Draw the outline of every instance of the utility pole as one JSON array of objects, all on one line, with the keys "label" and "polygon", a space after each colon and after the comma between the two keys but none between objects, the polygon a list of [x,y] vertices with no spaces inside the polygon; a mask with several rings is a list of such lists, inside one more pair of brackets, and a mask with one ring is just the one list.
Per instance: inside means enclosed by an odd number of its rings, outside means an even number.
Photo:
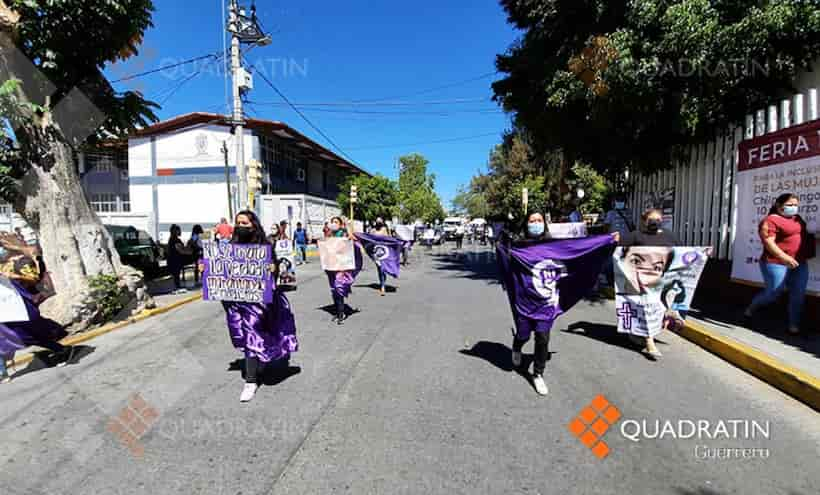
[{"label": "utility pole", "polygon": [[226,142],[223,142],[222,150],[224,158],[225,173],[227,189],[227,195],[229,215],[230,220],[232,223],[234,218],[233,207],[233,200],[231,190],[230,176],[230,172],[228,156],[229,151]]},{"label": "utility pole", "polygon": [[246,15],[245,9],[239,5],[238,0],[230,0],[228,24],[227,29],[231,36],[231,67],[233,94],[233,104],[232,123],[234,127],[236,167],[238,178],[239,208],[254,208],[248,193],[247,172],[244,151],[244,118],[242,102],[242,95],[253,88],[252,79],[242,65],[241,56],[241,44],[265,46],[271,43],[271,38],[263,33],[257,21],[255,5],[251,5],[251,16]]}]

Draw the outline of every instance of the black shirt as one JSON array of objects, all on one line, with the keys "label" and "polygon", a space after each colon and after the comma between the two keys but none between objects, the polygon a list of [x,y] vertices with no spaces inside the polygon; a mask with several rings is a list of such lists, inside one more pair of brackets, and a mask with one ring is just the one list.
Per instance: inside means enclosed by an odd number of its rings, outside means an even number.
[{"label": "black shirt", "polygon": [[661,230],[657,234],[652,234],[642,231],[633,231],[621,237],[620,245],[625,247],[634,246],[664,246],[673,247],[679,244],[677,238],[673,232]]}]

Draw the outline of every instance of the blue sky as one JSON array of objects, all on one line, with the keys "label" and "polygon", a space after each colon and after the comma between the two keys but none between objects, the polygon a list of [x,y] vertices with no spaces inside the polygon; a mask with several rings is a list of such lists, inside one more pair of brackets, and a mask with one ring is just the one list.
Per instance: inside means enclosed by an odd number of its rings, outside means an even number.
[{"label": "blue sky", "polygon": [[[447,208],[458,187],[486,165],[488,154],[510,121],[490,99],[495,55],[504,51],[517,36],[496,0],[418,0],[411,2],[349,0],[345,2],[257,0],[257,11],[263,26],[273,37],[272,45],[251,50],[246,59],[264,74],[296,105],[374,100],[353,106],[304,107],[304,114],[358,163],[370,171],[396,178],[396,157],[411,152],[423,153],[431,162],[430,169],[437,175],[437,189]],[[175,0],[155,0],[154,28],[147,31],[141,55],[107,70],[111,80],[223,50],[221,0],[199,0],[195,3]],[[203,61],[114,85],[120,90],[138,89],[155,101],[164,102],[158,117],[163,119],[193,111],[225,112],[226,105],[224,77],[215,62]],[[257,75],[248,99],[254,103],[245,108],[249,116],[284,121],[330,148],[327,142],[304,121]],[[430,142],[475,136],[481,137],[443,143]]]}]

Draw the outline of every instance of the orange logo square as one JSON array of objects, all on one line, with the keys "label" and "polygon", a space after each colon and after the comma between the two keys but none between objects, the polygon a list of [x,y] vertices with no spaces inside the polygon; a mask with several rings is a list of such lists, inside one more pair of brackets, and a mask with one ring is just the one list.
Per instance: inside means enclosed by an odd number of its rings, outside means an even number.
[{"label": "orange logo square", "polygon": [[596,457],[603,459],[609,455],[610,449],[607,444],[603,441],[603,437],[610,427],[614,425],[622,416],[619,410],[602,395],[597,395],[590,404],[581,411],[579,415],[570,422],[569,429],[573,435],[589,448]]}]

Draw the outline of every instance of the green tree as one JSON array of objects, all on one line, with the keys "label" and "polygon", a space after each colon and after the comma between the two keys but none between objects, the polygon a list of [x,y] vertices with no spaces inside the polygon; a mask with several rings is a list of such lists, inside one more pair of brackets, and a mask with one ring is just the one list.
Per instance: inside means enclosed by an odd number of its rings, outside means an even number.
[{"label": "green tree", "polygon": [[632,2],[604,0],[500,0],[510,22],[523,33],[518,41],[496,59],[497,68],[507,76],[493,84],[495,97],[507,111],[515,112],[514,123],[529,132],[537,153],[561,150],[568,164],[580,160],[611,176],[625,168],[648,171],[668,167],[685,145],[741,120],[745,114],[768,103],[776,94],[790,90],[791,81],[820,54],[820,12],[817,1],[777,0],[644,0]]},{"label": "green tree", "polygon": [[444,219],[445,213],[439,197],[435,191],[435,175],[426,171],[430,161],[418,153],[399,157],[400,167],[400,172],[398,184],[400,204],[399,215],[404,222],[412,222],[416,220],[421,220],[425,222],[432,222]]},{"label": "green tree", "polygon": [[367,220],[372,222],[378,217],[388,220],[398,213],[398,189],[396,183],[381,175],[369,176],[362,174],[349,176],[341,187],[341,191],[336,199],[344,215],[349,213],[350,200],[349,195],[351,185],[356,185],[358,199],[354,206],[354,218],[358,220]]},{"label": "green tree", "polygon": [[0,5],[0,71],[4,78],[1,100],[0,129],[4,129],[0,149],[2,195],[38,234],[46,263],[50,268],[57,295],[44,304],[45,314],[63,323],[83,317],[74,305],[89,293],[88,277],[101,274],[116,275],[124,271],[110,237],[89,205],[83,192],[74,161],[74,153],[90,133],[92,138],[122,136],[130,130],[156,121],[152,104],[134,92],[116,93],[101,72],[109,64],[136,54],[144,32],[151,24],[153,4],[150,0],[1,0]]},{"label": "green tree", "polygon": [[606,204],[610,193],[610,188],[605,178],[588,165],[578,163],[571,168],[572,178],[568,181],[570,186],[571,190],[576,191],[581,188],[584,192],[584,198],[580,201],[579,208],[581,212],[586,214],[604,211],[608,209]]}]

